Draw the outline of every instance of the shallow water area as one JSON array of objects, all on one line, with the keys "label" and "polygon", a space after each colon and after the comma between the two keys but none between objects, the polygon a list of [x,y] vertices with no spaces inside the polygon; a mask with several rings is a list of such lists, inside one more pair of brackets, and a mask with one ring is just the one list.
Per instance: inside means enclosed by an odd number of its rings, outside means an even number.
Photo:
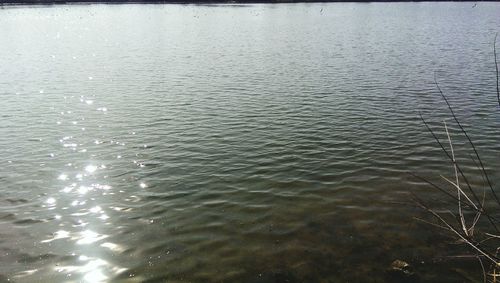
[{"label": "shallow water area", "polygon": [[453,171],[417,115],[420,110],[437,128],[448,113],[433,83],[435,75],[477,144],[494,184],[500,181],[498,154],[500,150],[492,44],[495,33],[500,29],[500,3],[345,3],[221,5],[106,5],[2,6],[0,10],[0,182],[0,282],[199,282],[390,282],[386,270],[394,259],[406,260],[416,268],[422,282],[461,282],[471,277],[481,279],[478,262],[442,260],[464,252],[447,237],[414,219],[426,214],[409,203],[408,192],[419,192],[433,199],[440,195],[406,173],[413,172],[433,178]]}]

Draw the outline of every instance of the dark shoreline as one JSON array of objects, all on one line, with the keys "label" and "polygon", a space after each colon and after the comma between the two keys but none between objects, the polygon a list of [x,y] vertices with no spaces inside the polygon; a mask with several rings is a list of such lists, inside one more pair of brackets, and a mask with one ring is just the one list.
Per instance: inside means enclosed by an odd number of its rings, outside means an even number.
[{"label": "dark shoreline", "polygon": [[31,1],[21,0],[23,1],[0,1],[0,6],[21,5],[42,5],[75,4],[267,4],[296,3],[375,3],[383,3],[392,2],[396,3],[398,2],[402,3],[411,2],[498,2],[493,0],[465,1],[433,0],[416,0],[412,1],[398,0],[384,0],[380,1],[356,0],[281,0],[248,0],[226,1],[222,0],[218,1],[205,0],[177,1],[176,0],[170,1],[163,1],[147,0],[143,1],[139,0],[122,0],[114,1],[78,0],[74,1],[70,0],[69,1],[61,0],[45,1],[43,0],[39,1],[35,0]]}]

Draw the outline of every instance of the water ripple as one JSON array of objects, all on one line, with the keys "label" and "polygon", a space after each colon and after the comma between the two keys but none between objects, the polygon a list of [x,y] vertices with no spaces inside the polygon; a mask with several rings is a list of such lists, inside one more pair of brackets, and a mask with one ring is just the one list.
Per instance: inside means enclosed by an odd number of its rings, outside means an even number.
[{"label": "water ripple", "polygon": [[[478,147],[493,181],[499,182],[500,176],[496,171],[499,134],[490,43],[500,23],[498,4],[481,2],[472,12],[469,3],[396,3],[389,4],[321,3],[271,5],[82,5],[43,7],[6,7],[0,10],[0,67],[0,94],[2,101],[0,191],[0,281],[31,282],[182,282],[386,282],[384,270],[395,258],[408,258],[422,271],[424,282],[455,282],[464,280],[451,266],[429,266],[419,262],[451,248],[442,241],[429,244],[432,234],[409,220],[420,212],[401,204],[409,190],[425,190],[426,184],[408,177],[407,172],[418,172],[431,177],[451,169],[418,118],[419,110],[442,137],[442,120],[449,117],[434,85],[434,73]],[[449,126],[458,144],[464,144],[455,126]],[[463,160],[466,172],[477,170],[469,161]],[[437,269],[447,269],[447,279],[436,275]],[[477,185],[481,178],[470,178]]]}]

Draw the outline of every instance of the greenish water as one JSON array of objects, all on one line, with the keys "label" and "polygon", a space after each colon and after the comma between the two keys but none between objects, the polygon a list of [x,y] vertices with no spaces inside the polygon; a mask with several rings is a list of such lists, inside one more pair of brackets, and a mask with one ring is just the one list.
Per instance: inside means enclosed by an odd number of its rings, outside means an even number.
[{"label": "greenish water", "polygon": [[443,260],[445,256],[463,254],[463,249],[431,227],[413,220],[426,215],[407,203],[410,190],[432,199],[440,196],[405,172],[414,172],[430,178],[453,172],[418,118],[419,110],[437,126],[447,112],[434,87],[434,72],[477,145],[495,184],[500,181],[498,154],[500,150],[492,46],[494,34],[500,30],[499,3],[390,3],[368,4],[338,3],[334,4],[232,5],[80,5],[4,7],[0,10],[0,251],[0,282],[308,282],[389,282],[385,270],[394,259],[404,259],[414,266],[423,282],[463,282],[468,275],[481,280],[477,261]]}]

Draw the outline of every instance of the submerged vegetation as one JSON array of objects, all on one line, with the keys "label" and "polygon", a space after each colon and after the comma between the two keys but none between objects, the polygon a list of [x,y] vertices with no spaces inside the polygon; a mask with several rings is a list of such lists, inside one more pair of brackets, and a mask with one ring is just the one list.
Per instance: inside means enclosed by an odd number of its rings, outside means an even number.
[{"label": "submerged vegetation", "polygon": [[[477,258],[483,273],[483,282],[500,282],[500,200],[493,182],[488,174],[488,168],[484,163],[473,140],[457,116],[447,97],[443,92],[435,78],[435,85],[440,95],[448,108],[452,123],[458,133],[456,138],[462,138],[464,142],[459,144],[468,147],[469,159],[457,156],[457,143],[452,139],[453,133],[447,123],[443,121],[443,131],[439,132],[431,127],[428,121],[420,114],[421,120],[440,148],[453,168],[453,178],[441,175],[441,182],[415,175],[419,179],[440,192],[445,198],[437,204],[430,204],[431,202],[413,194],[415,203],[429,213],[434,220],[418,219],[424,222],[440,228],[459,243],[467,246],[471,254],[459,256],[463,258]],[[495,36],[493,47],[496,81],[496,97],[500,107],[499,74],[496,47],[497,36]]]}]

